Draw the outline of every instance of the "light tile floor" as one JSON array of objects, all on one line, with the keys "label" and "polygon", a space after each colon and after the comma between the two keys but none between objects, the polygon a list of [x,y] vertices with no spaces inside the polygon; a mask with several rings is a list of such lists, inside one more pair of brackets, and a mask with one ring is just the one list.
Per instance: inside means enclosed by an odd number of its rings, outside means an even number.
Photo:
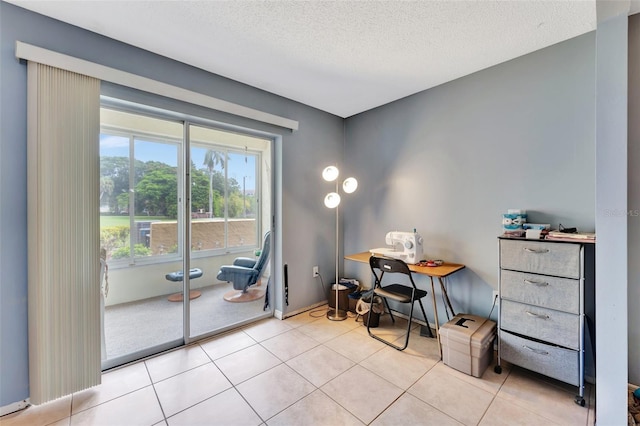
[{"label": "light tile floor", "polygon": [[[494,373],[492,364],[479,379],[449,368],[440,361],[436,340],[420,336],[418,327],[413,329],[408,348],[403,353],[369,337],[364,326],[352,318],[339,322],[328,321],[320,310],[315,312],[316,317],[306,313],[284,320],[269,319],[250,326],[105,373],[101,385],[43,405],[35,406],[0,418],[0,425],[106,425],[110,426],[149,425],[364,425],[594,425],[594,405],[592,387],[588,385],[586,391],[587,406],[583,408],[573,403],[576,388],[503,363],[503,374]],[[376,332],[392,338],[402,339],[404,319],[392,327],[388,316],[383,316]]]}]

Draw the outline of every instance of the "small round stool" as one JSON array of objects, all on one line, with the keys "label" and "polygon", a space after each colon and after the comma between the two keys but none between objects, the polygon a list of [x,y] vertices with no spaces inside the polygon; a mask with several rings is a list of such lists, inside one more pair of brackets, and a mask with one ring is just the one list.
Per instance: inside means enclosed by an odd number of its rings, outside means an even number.
[{"label": "small round stool", "polygon": [[[165,277],[168,281],[177,282],[182,282],[184,277],[183,271],[177,271],[170,273],[166,274]],[[202,270],[198,268],[192,268],[189,272],[189,276],[190,280],[198,278],[202,276],[203,274]],[[174,302],[179,302],[183,301],[183,292],[179,292],[181,293],[176,293],[169,296],[167,300]],[[201,292],[197,290],[191,290],[189,298],[191,300],[200,297]]]}]

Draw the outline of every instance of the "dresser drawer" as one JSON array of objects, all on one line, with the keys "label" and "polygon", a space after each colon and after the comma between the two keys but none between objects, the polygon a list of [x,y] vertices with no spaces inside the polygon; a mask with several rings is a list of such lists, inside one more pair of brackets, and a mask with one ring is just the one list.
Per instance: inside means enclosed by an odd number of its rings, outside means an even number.
[{"label": "dresser drawer", "polygon": [[580,276],[580,244],[564,244],[548,242],[513,240],[500,240],[500,268],[563,277],[578,279]]},{"label": "dresser drawer", "polygon": [[529,340],[504,331],[500,331],[500,350],[499,354],[500,358],[509,362],[576,386],[580,385],[579,362],[579,355],[578,351],[571,350]]},{"label": "dresser drawer", "polygon": [[502,299],[500,307],[500,328],[506,330],[562,346],[577,350],[579,347],[580,316],[572,314],[507,300]]},{"label": "dresser drawer", "polygon": [[507,270],[501,270],[501,297],[511,300],[522,302],[528,304],[576,314],[580,314],[580,281],[576,279],[561,278],[550,276],[532,274]]}]

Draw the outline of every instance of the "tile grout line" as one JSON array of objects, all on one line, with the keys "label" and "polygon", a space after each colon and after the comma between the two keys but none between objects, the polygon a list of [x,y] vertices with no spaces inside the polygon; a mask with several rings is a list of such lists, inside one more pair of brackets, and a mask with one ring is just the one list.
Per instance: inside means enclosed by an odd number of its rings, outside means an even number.
[{"label": "tile grout line", "polygon": [[155,387],[155,384],[152,377],[151,376],[148,365],[147,365],[146,361],[142,361],[148,376],[151,383],[151,385],[159,407],[161,411],[164,422],[167,424],[167,417],[163,406],[160,400],[159,396]]}]

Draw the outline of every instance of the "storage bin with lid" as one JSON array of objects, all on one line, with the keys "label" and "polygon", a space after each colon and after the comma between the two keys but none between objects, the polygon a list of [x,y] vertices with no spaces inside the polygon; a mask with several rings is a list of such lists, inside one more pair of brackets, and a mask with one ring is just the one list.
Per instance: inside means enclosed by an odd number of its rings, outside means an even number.
[{"label": "storage bin with lid", "polygon": [[493,359],[493,344],[496,333],[496,323],[488,319],[478,316],[467,314],[459,314],[439,328],[444,364],[462,372],[479,378]]}]

